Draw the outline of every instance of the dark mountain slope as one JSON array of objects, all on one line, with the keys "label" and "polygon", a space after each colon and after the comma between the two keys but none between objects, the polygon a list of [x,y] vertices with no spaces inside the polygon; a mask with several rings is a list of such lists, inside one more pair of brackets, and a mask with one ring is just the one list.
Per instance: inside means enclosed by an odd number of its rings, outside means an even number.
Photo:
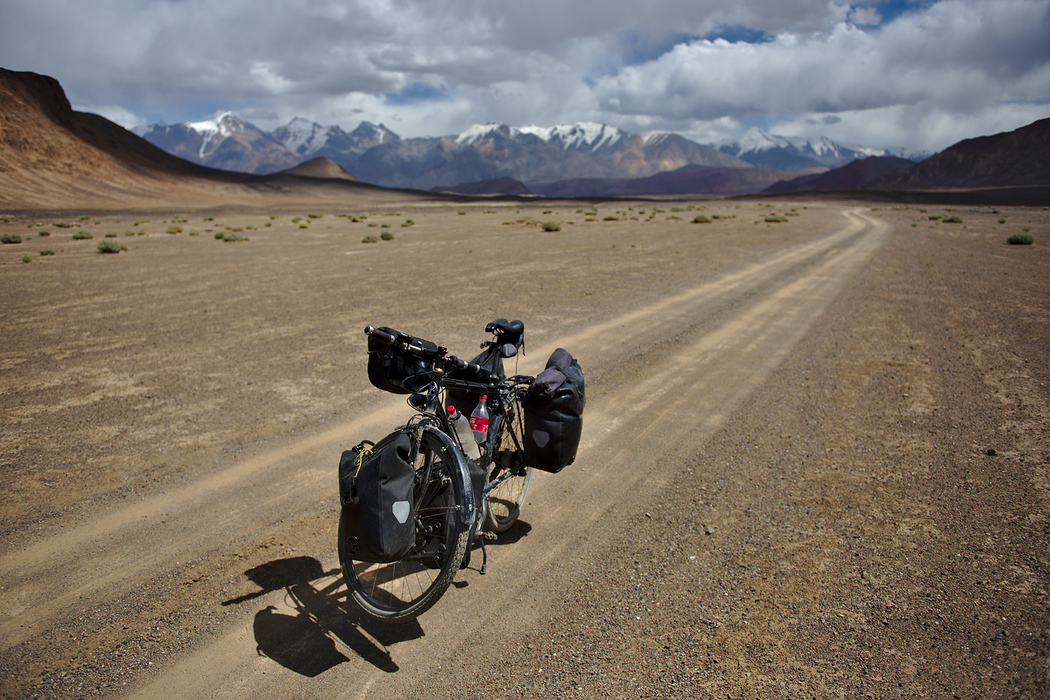
[{"label": "dark mountain slope", "polygon": [[1050,185],[1050,119],[1043,119],[1014,131],[965,140],[958,143],[905,171],[890,173],[875,179],[866,186],[871,189],[902,190],[942,188],[1007,187],[1034,185]]},{"label": "dark mountain slope", "polygon": [[775,183],[764,191],[772,193],[802,191],[843,191],[860,189],[875,178],[902,168],[906,169],[914,166],[913,161],[893,156],[882,156],[853,161],[844,166],[826,172],[806,175]]}]

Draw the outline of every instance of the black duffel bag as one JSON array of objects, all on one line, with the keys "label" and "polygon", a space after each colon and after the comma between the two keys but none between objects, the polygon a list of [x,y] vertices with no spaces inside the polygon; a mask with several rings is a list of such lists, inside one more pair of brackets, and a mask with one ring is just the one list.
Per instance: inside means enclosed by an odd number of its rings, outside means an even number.
[{"label": "black duffel bag", "polygon": [[584,374],[577,361],[564,349],[559,348],[552,355],[545,370],[532,382],[522,402],[525,428],[524,449],[526,464],[540,470],[555,473],[574,461],[582,433],[582,416],[585,405]]},{"label": "black duffel bag", "polygon": [[414,546],[416,534],[415,528],[413,487],[414,477],[412,441],[407,433],[396,431],[374,445],[366,442],[342,453],[339,468],[342,540],[340,551],[341,558],[372,562],[391,562],[403,558]]}]

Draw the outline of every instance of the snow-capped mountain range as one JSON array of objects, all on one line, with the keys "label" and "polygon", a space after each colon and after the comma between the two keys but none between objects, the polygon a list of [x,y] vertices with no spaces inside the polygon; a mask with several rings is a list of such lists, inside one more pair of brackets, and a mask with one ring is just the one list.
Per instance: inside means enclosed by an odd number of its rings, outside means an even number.
[{"label": "snow-capped mountain range", "polygon": [[610,179],[647,177],[689,166],[736,169],[757,167],[788,171],[838,167],[855,159],[888,154],[884,150],[844,144],[824,138],[811,140],[778,136],[755,128],[737,139],[704,146],[672,132],[645,137],[604,124],[587,121],[569,125],[516,127],[500,123],[477,124],[457,135],[406,139],[384,127],[363,120],[352,132],[299,117],[267,133],[229,111],[206,121],[169,125],[161,123],[135,128],[135,133],[168,152],[203,165],[258,174],[275,172],[321,156],[332,160],[364,182],[390,187],[430,189],[499,178],[513,178],[529,186],[579,179]]},{"label": "snow-capped mountain range", "polygon": [[770,167],[783,170],[794,171],[812,168],[814,164],[834,169],[857,159],[872,157],[893,156],[916,160],[924,158],[925,154],[906,154],[903,149],[888,150],[838,142],[826,137],[811,139],[776,135],[758,128],[753,128],[740,136],[717,144],[716,148],[759,167]]},{"label": "snow-capped mountain range", "polygon": [[596,122],[581,122],[571,125],[560,125],[549,127],[530,126],[518,127],[508,126],[501,123],[493,123],[474,125],[454,138],[457,144],[473,145],[495,134],[499,134],[512,138],[524,135],[535,136],[543,141],[560,147],[565,150],[572,150],[596,152],[605,147],[611,147],[631,136],[614,127]]}]

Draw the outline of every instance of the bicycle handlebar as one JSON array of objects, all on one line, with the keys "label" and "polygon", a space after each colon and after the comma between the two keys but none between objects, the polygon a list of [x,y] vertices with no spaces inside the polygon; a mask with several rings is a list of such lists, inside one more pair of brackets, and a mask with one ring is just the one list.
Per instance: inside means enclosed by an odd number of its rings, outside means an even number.
[{"label": "bicycle handlebar", "polygon": [[435,351],[429,351],[421,346],[414,344],[407,340],[400,340],[400,337],[411,338],[404,334],[392,335],[369,325],[364,328],[365,334],[387,344],[397,344],[402,349],[413,354],[429,358],[441,363],[444,367],[450,365],[455,369],[466,370],[478,374],[487,373],[485,369],[477,364],[463,360],[453,355],[447,355],[445,347],[440,347]]}]

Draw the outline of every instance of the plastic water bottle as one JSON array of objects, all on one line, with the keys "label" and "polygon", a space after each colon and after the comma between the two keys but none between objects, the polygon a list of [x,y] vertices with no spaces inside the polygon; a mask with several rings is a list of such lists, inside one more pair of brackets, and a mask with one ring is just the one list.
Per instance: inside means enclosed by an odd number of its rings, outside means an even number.
[{"label": "plastic water bottle", "polygon": [[482,395],[480,401],[471,416],[469,423],[477,443],[481,444],[485,444],[487,440],[489,421],[489,412],[487,406],[487,395]]},{"label": "plastic water bottle", "polygon": [[465,455],[470,459],[476,461],[480,459],[480,451],[477,443],[473,437],[468,419],[456,410],[454,406],[450,405],[446,408],[449,415],[449,420],[455,432],[457,438]]}]

